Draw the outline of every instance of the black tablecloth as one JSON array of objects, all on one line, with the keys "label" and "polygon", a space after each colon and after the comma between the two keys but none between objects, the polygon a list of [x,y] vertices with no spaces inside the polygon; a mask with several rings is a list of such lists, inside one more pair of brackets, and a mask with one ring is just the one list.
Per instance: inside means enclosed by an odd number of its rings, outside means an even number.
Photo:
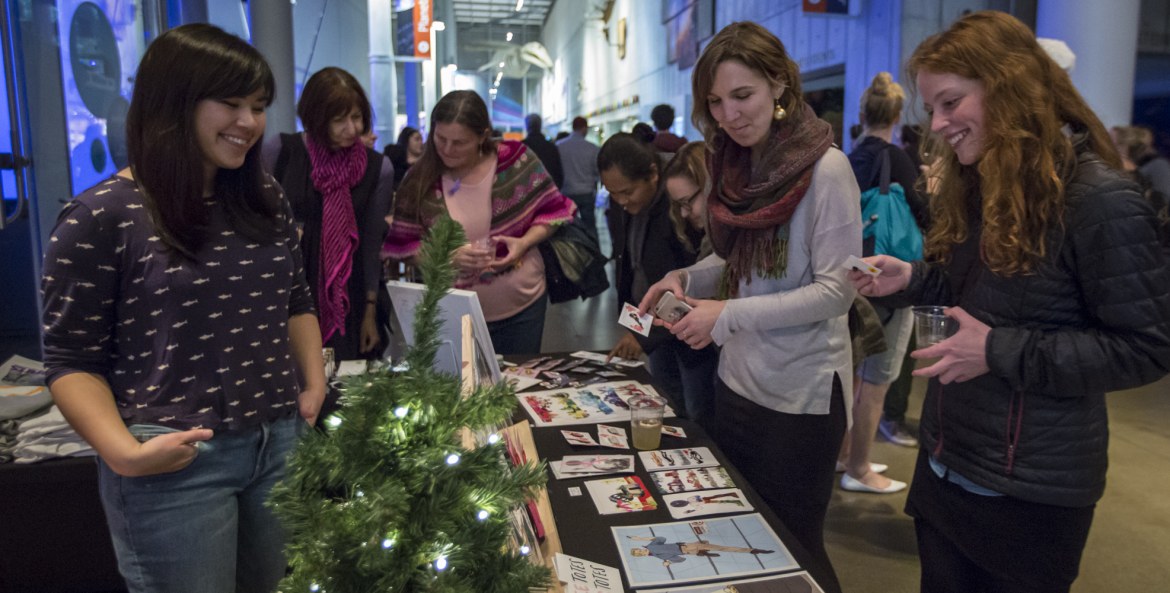
[{"label": "black tablecloth", "polygon": [[[656,510],[607,515],[600,514],[584,485],[585,481],[601,479],[597,476],[556,479],[549,469],[547,488],[564,554],[622,569],[622,563],[610,528],[614,526],[632,526],[679,521],[672,518],[644,465],[638,458],[634,475],[639,476],[659,504]],[[666,418],[665,425],[682,427],[688,438],[677,438],[663,435],[660,449],[708,447],[751,503],[773,529],[803,569],[819,582],[818,570],[809,560],[808,554],[781,523],[748,482],[720,451],[712,437],[696,422],[679,418]],[[567,455],[610,454],[638,454],[635,449],[625,450],[602,447],[588,447],[570,446],[560,431],[564,429],[587,431],[596,437],[596,425],[581,425],[533,428],[534,440],[541,458],[552,462]],[[652,384],[659,393],[670,397],[660,386],[655,384],[644,367],[623,370],[628,377],[620,379]],[[519,362],[532,357],[508,356],[507,360]],[[568,490],[573,487],[580,489],[581,495],[571,497]],[[703,517],[709,519],[732,517],[734,513]],[[628,581],[623,573],[623,583],[629,592]],[[552,354],[557,358],[568,358],[567,354]],[[630,474],[612,474],[604,478],[625,476]],[[542,389],[538,385],[525,391],[538,391]],[[532,421],[525,412],[519,411],[523,418]],[[629,425],[618,425],[629,431]]]}]

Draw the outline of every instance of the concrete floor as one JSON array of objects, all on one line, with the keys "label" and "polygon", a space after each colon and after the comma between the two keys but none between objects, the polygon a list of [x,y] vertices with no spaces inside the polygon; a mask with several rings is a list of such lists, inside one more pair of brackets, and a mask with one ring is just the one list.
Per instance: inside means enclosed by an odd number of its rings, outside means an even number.
[{"label": "concrete floor", "polygon": [[[1170,377],[1157,382],[1142,388],[1110,394],[1109,403],[1111,433],[1109,483],[1099,504],[1081,566],[1081,576],[1071,589],[1075,593],[1170,591]],[[913,523],[902,511],[906,494],[878,495],[849,492],[836,488],[831,503],[825,532],[828,549],[845,593],[917,592],[919,569]],[[551,306],[546,319],[543,350],[547,352],[587,349],[609,350],[620,336],[616,322],[617,304],[613,289],[592,299]],[[890,465],[887,476],[910,482],[918,449],[895,446],[878,438],[871,459]],[[916,426],[926,382],[916,379],[910,402],[909,424]]]}]

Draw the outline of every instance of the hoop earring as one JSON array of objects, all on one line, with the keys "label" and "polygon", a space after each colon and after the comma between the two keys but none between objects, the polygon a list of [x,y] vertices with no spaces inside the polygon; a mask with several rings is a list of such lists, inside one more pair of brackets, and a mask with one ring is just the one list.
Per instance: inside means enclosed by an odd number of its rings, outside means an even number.
[{"label": "hoop earring", "polygon": [[775,101],[773,116],[774,121],[782,121],[788,116],[787,112],[781,104],[779,97]]}]

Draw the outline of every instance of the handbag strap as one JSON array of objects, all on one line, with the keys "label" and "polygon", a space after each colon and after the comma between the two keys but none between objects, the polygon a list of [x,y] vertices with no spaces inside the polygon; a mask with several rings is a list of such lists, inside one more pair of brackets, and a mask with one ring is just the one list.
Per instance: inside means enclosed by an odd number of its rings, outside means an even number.
[{"label": "handbag strap", "polygon": [[879,191],[881,195],[888,195],[889,191],[891,172],[891,167],[889,153],[889,149],[893,146],[888,146],[881,152],[880,179],[880,189]]}]

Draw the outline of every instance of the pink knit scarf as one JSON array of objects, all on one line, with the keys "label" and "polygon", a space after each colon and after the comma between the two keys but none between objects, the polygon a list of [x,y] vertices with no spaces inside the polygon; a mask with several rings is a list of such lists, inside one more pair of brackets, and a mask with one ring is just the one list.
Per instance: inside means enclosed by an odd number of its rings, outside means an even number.
[{"label": "pink knit scarf", "polygon": [[361,180],[367,166],[367,153],[364,145],[358,141],[348,148],[332,151],[325,146],[314,141],[310,135],[304,134],[311,166],[311,179],[315,188],[321,193],[323,201],[317,294],[319,322],[323,342],[327,342],[337,331],[345,335],[345,318],[350,306],[347,286],[352,270],[353,255],[358,245],[358,232],[350,189]]}]

